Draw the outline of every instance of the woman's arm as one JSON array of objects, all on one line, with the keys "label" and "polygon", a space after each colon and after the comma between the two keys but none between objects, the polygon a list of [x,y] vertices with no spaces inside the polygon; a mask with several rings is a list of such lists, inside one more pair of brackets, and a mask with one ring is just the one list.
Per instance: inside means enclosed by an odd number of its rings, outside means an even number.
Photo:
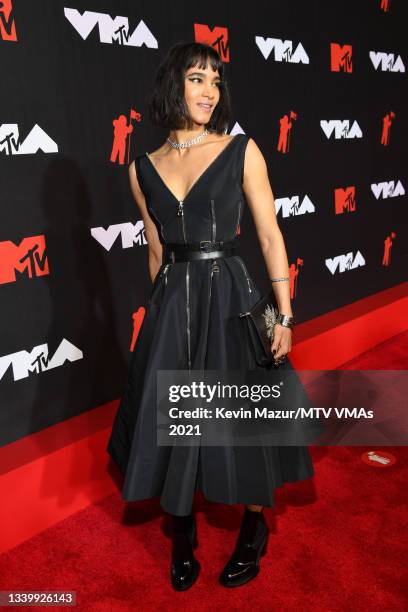
[{"label": "woman's arm", "polygon": [[148,243],[149,255],[149,272],[152,282],[154,282],[154,280],[162,263],[163,253],[163,248],[159,238],[157,228],[150,216],[148,212],[144,195],[139,186],[134,160],[129,166],[129,179],[132,193],[140,211],[143,220],[146,239]]},{"label": "woman's arm", "polygon": [[[247,144],[245,155],[243,189],[253,217],[261,250],[263,254],[270,279],[274,278],[289,277],[289,266],[283,237],[277,222],[275,208],[274,198],[268,176],[266,163],[262,153],[251,137]],[[286,315],[293,316],[290,298],[290,284],[289,280],[271,282],[279,312]],[[272,344],[272,350],[276,349],[275,360],[291,351],[292,330],[277,323],[275,329],[274,340]]]}]

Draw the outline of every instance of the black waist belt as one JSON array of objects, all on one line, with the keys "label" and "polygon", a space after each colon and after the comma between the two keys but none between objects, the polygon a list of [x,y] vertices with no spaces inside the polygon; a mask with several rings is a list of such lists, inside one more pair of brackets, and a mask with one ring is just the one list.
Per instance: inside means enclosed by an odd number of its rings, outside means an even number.
[{"label": "black waist belt", "polygon": [[195,243],[166,243],[163,253],[163,263],[171,263],[185,261],[211,259],[233,256],[237,251],[238,243],[237,239],[226,241],[218,241],[214,242],[208,241],[202,241]]}]

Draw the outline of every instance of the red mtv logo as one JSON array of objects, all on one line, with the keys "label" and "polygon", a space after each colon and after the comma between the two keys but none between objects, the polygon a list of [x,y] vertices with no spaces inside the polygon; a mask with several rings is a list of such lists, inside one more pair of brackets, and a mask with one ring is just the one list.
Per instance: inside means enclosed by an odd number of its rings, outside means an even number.
[{"label": "red mtv logo", "polygon": [[224,27],[215,26],[212,30],[205,24],[194,24],[194,29],[195,41],[198,42],[208,44],[215,48],[224,62],[229,62],[229,52],[228,29]]},{"label": "red mtv logo", "polygon": [[335,214],[341,214],[345,211],[352,212],[356,210],[355,189],[354,185],[344,188],[335,188]]},{"label": "red mtv logo", "polygon": [[11,0],[0,0],[0,39],[7,41],[17,41],[16,28],[14,19],[11,15],[12,11],[12,4]]},{"label": "red mtv logo", "polygon": [[352,45],[345,45],[341,46],[336,43],[330,43],[331,55],[331,71],[339,72],[341,71],[351,73],[352,71]]},{"label": "red mtv logo", "polygon": [[35,276],[41,276],[49,274],[48,262],[46,253],[45,236],[41,235],[28,238],[24,238],[18,246],[9,240],[0,242],[0,284],[3,284],[16,281],[16,276],[27,276],[32,279]]},{"label": "red mtv logo", "polygon": [[350,45],[344,45],[342,46],[336,43],[330,43],[330,50],[331,72],[353,72],[353,47]]}]

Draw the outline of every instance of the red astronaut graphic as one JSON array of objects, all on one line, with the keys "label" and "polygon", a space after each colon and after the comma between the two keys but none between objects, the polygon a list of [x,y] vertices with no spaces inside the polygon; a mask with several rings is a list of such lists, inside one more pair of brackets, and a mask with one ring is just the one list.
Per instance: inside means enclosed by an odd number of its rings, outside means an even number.
[{"label": "red astronaut graphic", "polygon": [[291,128],[292,130],[293,120],[297,120],[297,114],[292,111],[287,116],[287,114],[280,118],[280,128],[279,139],[277,149],[279,152],[286,153],[289,151],[290,136]]},{"label": "red astronaut graphic", "polygon": [[133,131],[132,119],[141,120],[141,115],[132,108],[130,111],[130,116],[129,125],[127,122],[127,117],[122,114],[116,119],[114,119],[112,123],[114,127],[114,137],[110,160],[112,163],[116,163],[118,157],[119,159],[119,164],[123,165],[125,162],[126,147],[128,144],[128,153],[127,160],[129,164],[130,139],[130,135]]},{"label": "red astronaut graphic", "polygon": [[390,133],[390,129],[392,122],[392,121],[395,117],[395,113],[391,111],[391,112],[386,114],[383,118],[383,125],[381,137],[381,142],[384,146],[388,146],[389,142]]},{"label": "red astronaut graphic", "polygon": [[389,266],[390,264],[391,248],[393,243],[393,239],[396,237],[396,233],[394,232],[393,231],[389,237],[388,235],[384,241],[384,250],[382,264],[384,266]]},{"label": "red astronaut graphic", "polygon": [[290,287],[290,295],[291,299],[295,297],[297,293],[297,283],[299,272],[299,266],[304,265],[304,260],[297,257],[296,264],[292,263],[289,267]]}]

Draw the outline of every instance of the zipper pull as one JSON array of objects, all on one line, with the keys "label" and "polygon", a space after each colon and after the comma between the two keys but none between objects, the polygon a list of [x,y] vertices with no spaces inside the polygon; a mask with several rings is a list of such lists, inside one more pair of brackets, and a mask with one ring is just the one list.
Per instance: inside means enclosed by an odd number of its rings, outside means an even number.
[{"label": "zipper pull", "polygon": [[179,201],[179,205],[178,209],[177,216],[182,216],[183,214],[183,201]]},{"label": "zipper pull", "polygon": [[213,260],[212,267],[212,272],[219,273],[219,268],[217,260]]},{"label": "zipper pull", "polygon": [[165,280],[165,286],[167,286],[167,275],[166,275],[168,270],[170,266],[170,263],[166,264],[163,271],[163,275]]}]

